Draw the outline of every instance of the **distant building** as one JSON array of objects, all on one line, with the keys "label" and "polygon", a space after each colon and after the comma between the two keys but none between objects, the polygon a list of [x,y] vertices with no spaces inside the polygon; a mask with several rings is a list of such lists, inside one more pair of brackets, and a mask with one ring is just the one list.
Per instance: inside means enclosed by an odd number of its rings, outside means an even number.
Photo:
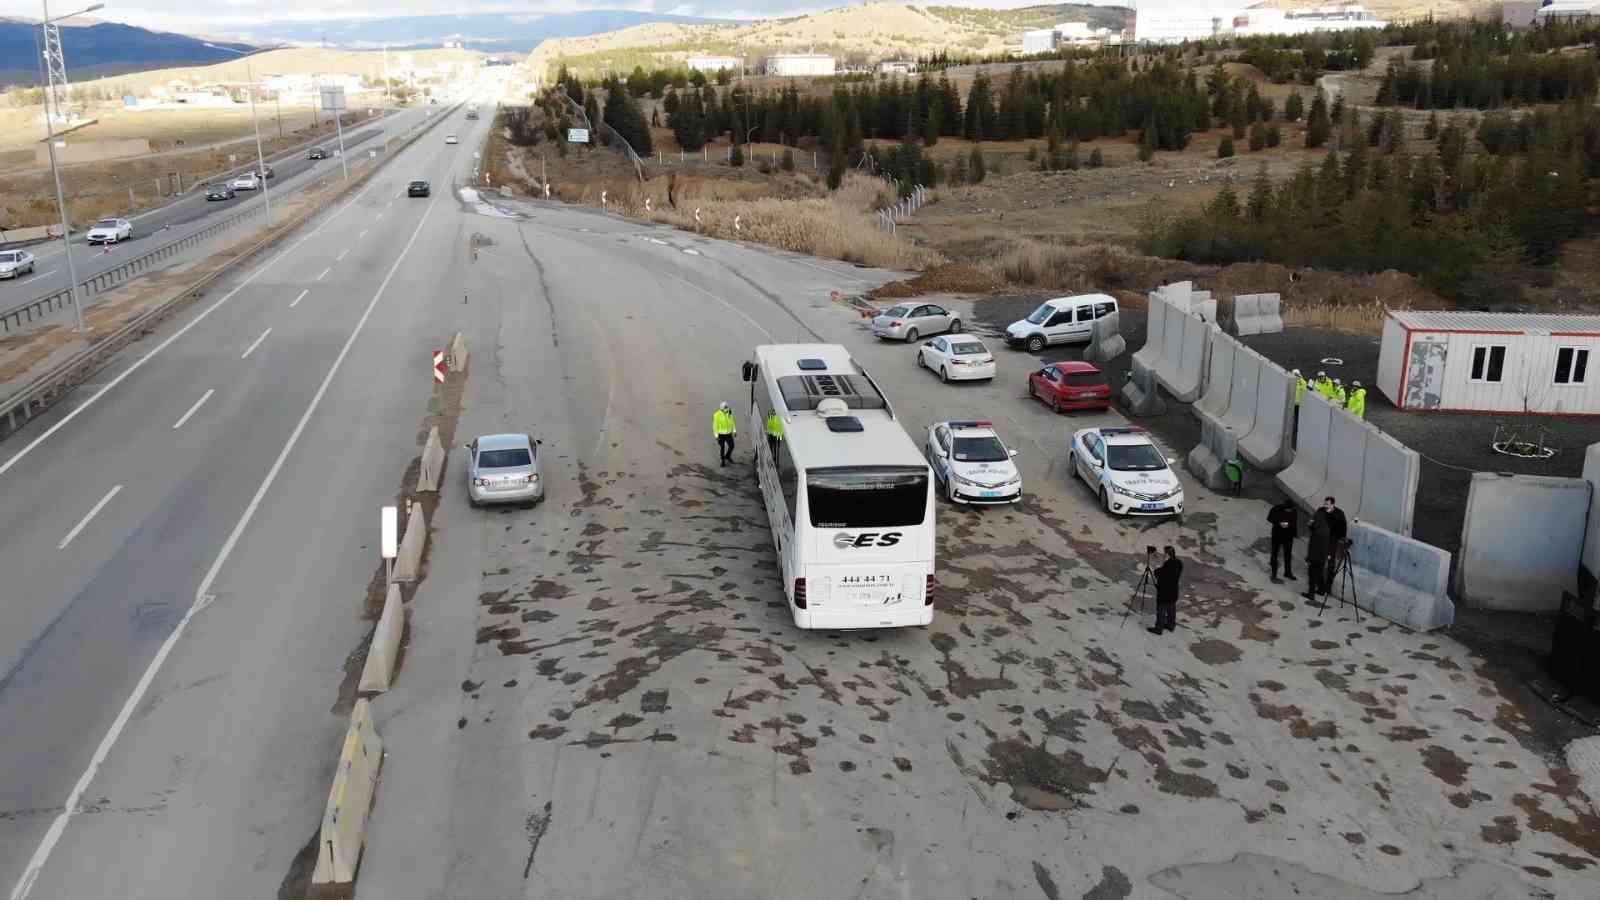
[{"label": "distant building", "polygon": [[1361,29],[1382,29],[1387,23],[1357,3],[1345,3],[1316,8],[1283,10],[1261,4],[1245,6],[1215,5],[1145,8],[1136,11],[1135,38],[1140,43],[1164,44],[1220,38],[1271,35],[1292,35]]},{"label": "distant building", "polygon": [[879,62],[878,71],[881,74],[892,74],[907,75],[916,72],[916,64],[910,61],[892,60],[887,60]]},{"label": "distant building", "polygon": [[1583,21],[1600,17],[1600,3],[1593,0],[1543,0],[1534,17],[1536,23],[1552,22]]},{"label": "distant building", "polygon": [[742,62],[740,58],[728,56],[691,56],[686,61],[688,68],[695,71],[710,73],[725,70],[737,70],[741,68]]},{"label": "distant building", "polygon": [[1049,29],[1030,30],[1023,33],[1022,44],[1022,54],[1027,55],[1051,53],[1064,47],[1091,47],[1121,42],[1121,33],[1107,28],[1093,28],[1086,22],[1069,22],[1058,24]]},{"label": "distant building", "polygon": [[1600,315],[1573,315],[1439,311],[1390,311],[1384,325],[1377,376],[1378,389],[1399,409],[1600,415]]},{"label": "distant building", "polygon": [[768,57],[766,64],[766,74],[785,77],[808,76],[833,76],[836,72],[836,62],[834,56],[818,54],[788,54]]}]

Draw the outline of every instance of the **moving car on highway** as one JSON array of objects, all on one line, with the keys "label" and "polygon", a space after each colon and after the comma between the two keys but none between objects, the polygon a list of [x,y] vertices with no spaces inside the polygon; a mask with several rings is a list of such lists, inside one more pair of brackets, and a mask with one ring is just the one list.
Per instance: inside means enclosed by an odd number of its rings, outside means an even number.
[{"label": "moving car on highway", "polygon": [[1038,352],[1049,344],[1089,341],[1091,337],[1093,320],[1118,311],[1116,298],[1103,294],[1087,294],[1046,300],[1027,317],[1008,326],[1005,332],[1005,339],[1008,345],[1025,348],[1031,352]]},{"label": "moving car on highway", "polygon": [[937,373],[942,381],[993,379],[996,373],[995,359],[986,346],[978,337],[967,334],[952,334],[934,338],[925,342],[917,353],[916,361],[919,366]]},{"label": "moving car on highway", "polygon": [[263,179],[271,179],[275,177],[275,172],[270,164],[265,164],[260,169],[258,173]]},{"label": "moving car on highway", "polygon": [[107,218],[99,221],[86,233],[86,242],[92,244],[117,243],[123,240],[132,239],[133,226],[129,220],[117,218]]},{"label": "moving car on highway", "polygon": [[1110,387],[1103,373],[1092,363],[1077,361],[1064,361],[1047,365],[1029,374],[1028,395],[1043,402],[1056,412],[1067,410],[1109,410],[1111,399]]},{"label": "moving car on highway", "polygon": [[320,147],[313,147],[307,151],[306,159],[311,160],[321,160],[326,158],[326,152],[324,148]]},{"label": "moving car on highway", "polygon": [[224,183],[216,183],[208,186],[206,193],[206,198],[208,201],[219,200],[227,200],[235,198],[235,192],[231,185]]},{"label": "moving car on highway", "polygon": [[896,339],[914,343],[920,335],[946,332],[955,333],[960,331],[961,322],[959,318],[941,307],[933,304],[901,304],[890,308],[872,319],[872,333],[880,339]]},{"label": "moving car on highway", "polygon": [[456,134],[452,133],[446,135],[445,142],[447,144],[458,144],[458,138]]},{"label": "moving car on highway", "polygon": [[257,190],[260,186],[260,180],[258,176],[255,172],[247,172],[234,179],[231,183],[231,187],[236,190],[245,190],[252,191]]},{"label": "moving car on highway", "polygon": [[1018,451],[1007,449],[993,429],[992,422],[984,420],[954,420],[932,423],[923,453],[933,468],[936,480],[945,496],[953,502],[968,504],[1007,504],[1020,501],[1022,484],[1020,474],[1012,460]]},{"label": "moving car on highway", "polygon": [[0,251],[0,278],[10,279],[19,277],[23,274],[31,274],[34,270],[36,263],[36,257],[30,252],[23,249],[13,251]]},{"label": "moving car on highway", "polygon": [[1082,479],[1096,493],[1103,508],[1112,515],[1149,516],[1182,515],[1184,496],[1181,482],[1170,467],[1170,462],[1142,428],[1125,426],[1082,429],[1075,433],[1069,453],[1069,464],[1075,476]]},{"label": "moving car on highway", "polygon": [[531,439],[528,434],[495,434],[482,436],[464,447],[468,453],[467,479],[469,503],[475,507],[486,504],[517,503],[531,505],[543,499],[544,491],[537,460],[537,448],[542,442]]},{"label": "moving car on highway", "polygon": [[409,183],[407,192],[409,197],[426,197],[430,196],[431,188],[429,181],[419,179],[414,180]]}]

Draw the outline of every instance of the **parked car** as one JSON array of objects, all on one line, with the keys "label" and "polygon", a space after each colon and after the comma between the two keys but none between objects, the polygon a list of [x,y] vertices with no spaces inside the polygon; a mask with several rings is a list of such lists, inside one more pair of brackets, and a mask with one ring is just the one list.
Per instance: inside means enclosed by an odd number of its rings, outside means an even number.
[{"label": "parked car", "polygon": [[26,250],[15,250],[11,251],[0,251],[0,278],[17,278],[24,274],[30,274],[35,270],[36,258],[32,253]]},{"label": "parked car", "polygon": [[430,196],[431,188],[429,181],[419,179],[410,181],[407,192],[409,197],[426,197]]},{"label": "parked car", "polygon": [[1067,410],[1104,410],[1110,408],[1111,396],[1110,387],[1104,374],[1092,363],[1078,361],[1065,361],[1047,365],[1030,373],[1028,384],[1029,396],[1044,402],[1055,412]]},{"label": "parked car", "polygon": [[224,183],[216,183],[208,186],[206,193],[206,198],[208,201],[219,200],[227,200],[235,198],[235,192],[231,185]]},{"label": "parked car", "polygon": [[468,110],[465,116],[466,120],[475,120],[479,118],[479,113],[475,110]]},{"label": "parked car", "polygon": [[275,177],[275,172],[270,164],[265,164],[260,169],[258,173],[263,179],[271,179]]},{"label": "parked car", "polygon": [[118,243],[123,240],[132,239],[133,226],[129,220],[117,218],[106,218],[97,222],[86,234],[86,241],[90,244]]},{"label": "parked car", "polygon": [[872,333],[880,339],[897,339],[913,343],[921,335],[960,332],[960,319],[941,307],[933,304],[902,304],[892,307],[872,319]]},{"label": "parked car", "polygon": [[974,504],[999,504],[1014,503],[1021,499],[1022,479],[1012,460],[1018,451],[1006,449],[989,421],[958,420],[932,423],[924,450],[942,493],[952,502]]},{"label": "parked car", "polygon": [[327,155],[325,149],[321,147],[313,147],[308,150],[306,157],[309,160],[320,160],[325,159]]},{"label": "parked car", "polygon": [[1170,466],[1170,461],[1153,442],[1143,428],[1128,426],[1083,429],[1075,433],[1069,454],[1069,465],[1074,476],[1083,480],[1097,495],[1102,506],[1111,515],[1156,516],[1183,514],[1184,496],[1181,482]]},{"label": "parked car", "polygon": [[452,133],[446,135],[445,142],[447,144],[458,144],[458,138],[456,134]]},{"label": "parked car", "polygon": [[1024,347],[1031,352],[1038,352],[1049,344],[1089,341],[1091,337],[1093,321],[1118,310],[1117,299],[1103,293],[1047,299],[1027,317],[1008,326],[1005,332],[1007,345]]},{"label": "parked car", "polygon": [[241,190],[254,191],[260,187],[260,180],[258,176],[255,172],[247,172],[235,178],[231,183],[231,187],[236,191]]},{"label": "parked car", "polygon": [[469,455],[467,468],[468,498],[471,505],[510,503],[534,504],[543,499],[544,491],[537,460],[537,447],[542,443],[525,434],[494,434],[479,437],[465,447]]},{"label": "parked car", "polygon": [[995,377],[996,367],[994,358],[985,344],[978,337],[967,334],[951,334],[937,337],[924,342],[917,352],[916,361],[919,366],[937,373],[942,381],[991,379]]}]

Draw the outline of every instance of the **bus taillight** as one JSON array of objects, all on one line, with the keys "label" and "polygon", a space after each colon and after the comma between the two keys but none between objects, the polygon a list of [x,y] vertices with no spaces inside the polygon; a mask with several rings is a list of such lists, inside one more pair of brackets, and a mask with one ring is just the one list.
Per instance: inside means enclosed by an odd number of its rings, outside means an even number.
[{"label": "bus taillight", "polygon": [[794,580],[793,592],[794,604],[796,608],[801,609],[807,608],[807,595],[806,580],[803,576]]},{"label": "bus taillight", "polygon": [[929,606],[933,605],[933,600],[935,585],[935,576],[931,573],[926,576],[925,593],[925,605]]}]

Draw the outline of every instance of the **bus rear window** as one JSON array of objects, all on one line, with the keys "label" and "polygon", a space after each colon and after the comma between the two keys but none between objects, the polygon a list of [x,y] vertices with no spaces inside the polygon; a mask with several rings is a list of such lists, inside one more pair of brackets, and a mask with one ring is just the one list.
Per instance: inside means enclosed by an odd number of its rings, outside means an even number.
[{"label": "bus rear window", "polygon": [[842,467],[811,470],[806,473],[807,499],[812,527],[825,528],[878,528],[916,526],[924,522],[929,495],[929,477],[926,469],[919,467]]}]

